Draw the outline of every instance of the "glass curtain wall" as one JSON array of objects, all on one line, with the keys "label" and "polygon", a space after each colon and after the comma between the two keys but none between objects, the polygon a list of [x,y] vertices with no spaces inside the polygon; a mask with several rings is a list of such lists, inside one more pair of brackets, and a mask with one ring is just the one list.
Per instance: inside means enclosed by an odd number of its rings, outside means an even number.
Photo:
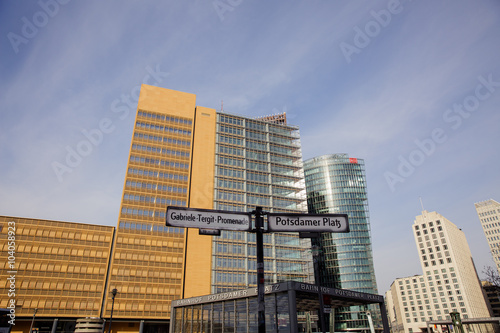
[{"label": "glass curtain wall", "polygon": [[[299,132],[297,127],[277,124],[224,113],[217,113],[215,197],[214,209],[244,212],[249,212],[260,206],[267,212],[279,212],[302,213],[307,212],[307,206]],[[220,237],[214,237],[213,248],[212,292],[216,293],[256,286],[256,260],[255,233],[223,231]],[[266,233],[264,237],[265,283],[274,283],[291,280],[307,282],[311,282],[313,278],[311,254],[304,251],[310,247],[310,240],[299,239],[298,233]]]},{"label": "glass curtain wall", "polygon": [[[335,288],[346,289],[373,294],[377,294],[377,289],[373,263],[367,195],[367,191],[364,160],[350,157],[346,154],[336,154],[317,157],[304,162],[304,169],[309,213],[314,214],[348,214],[350,229],[350,233],[322,233],[321,238],[313,239],[313,244],[317,250],[315,254],[318,265],[318,276],[320,285]],[[376,322],[380,323],[380,312],[376,309],[370,309],[365,306],[358,306],[335,309],[335,331],[350,331],[370,328],[365,311],[371,311]]]}]

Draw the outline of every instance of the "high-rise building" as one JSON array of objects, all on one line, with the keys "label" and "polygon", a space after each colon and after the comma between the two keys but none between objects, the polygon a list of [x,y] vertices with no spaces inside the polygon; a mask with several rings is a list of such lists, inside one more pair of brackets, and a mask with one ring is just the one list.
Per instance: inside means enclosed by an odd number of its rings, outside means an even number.
[{"label": "high-rise building", "polygon": [[492,199],[481,202],[477,203],[476,202],[475,206],[477,213],[491,252],[494,261],[496,266],[497,271],[500,273],[500,203]]},{"label": "high-rise building", "polygon": [[[217,113],[217,120],[215,158],[215,188],[214,209],[247,212],[254,210],[258,206],[269,212],[307,213],[306,199],[299,132],[297,127],[284,124],[283,117],[269,118],[262,121],[224,113]],[[212,268],[213,274],[212,279],[211,292],[222,292],[256,285],[256,259],[255,234],[238,232],[223,231],[220,237],[213,238]],[[298,237],[297,233],[269,233],[264,235],[265,276],[267,284],[291,280],[306,282],[312,282],[311,255],[303,250],[310,248],[310,241]]]},{"label": "high-rise building", "polygon": [[[350,233],[322,233],[320,238],[312,240],[319,249],[317,256],[318,264],[318,281],[321,285],[336,288],[340,288],[376,294],[377,290],[373,261],[368,207],[367,196],[367,190],[364,159],[351,158],[346,154],[334,154],[315,157],[304,162],[304,169],[309,213],[320,214],[326,213],[337,214],[348,214],[350,229]],[[347,307],[335,310],[335,331],[345,331],[365,329],[369,329],[369,323],[366,315],[367,307]],[[375,318],[379,318],[378,311],[374,309]]]},{"label": "high-rise building", "polygon": [[410,277],[397,279],[392,283],[390,291],[386,293],[386,298],[392,298],[388,304],[393,304],[393,312],[389,311],[390,319],[393,327],[399,327],[398,332],[417,332],[427,328],[426,321],[450,320],[449,313],[458,311],[463,319],[490,317],[490,315],[464,232],[454,224],[438,213],[423,211],[421,215],[416,217],[413,230],[422,268],[424,274]]},{"label": "high-rise building", "polygon": [[[196,106],[196,95],[146,85],[141,88],[132,140],[107,291],[116,288],[119,293],[115,300],[113,318],[139,317],[146,319],[168,319],[170,315],[170,302],[176,299],[256,286],[255,235],[251,233],[223,231],[219,237],[200,235],[197,229],[165,227],[165,214],[167,206],[178,206],[248,212],[259,206],[269,212],[306,212],[306,203],[299,132],[297,127],[283,124],[283,118],[258,120],[225,113],[218,113],[213,109]],[[291,279],[307,282],[312,281],[311,254],[304,251],[311,245],[296,234],[265,234],[265,266],[266,282],[278,282]],[[107,296],[104,317],[109,317],[112,305],[111,298]]]}]

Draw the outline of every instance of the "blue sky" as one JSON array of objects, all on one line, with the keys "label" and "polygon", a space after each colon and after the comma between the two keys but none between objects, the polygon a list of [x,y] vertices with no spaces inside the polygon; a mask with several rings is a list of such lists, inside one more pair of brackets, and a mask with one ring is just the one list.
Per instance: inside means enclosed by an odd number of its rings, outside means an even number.
[{"label": "blue sky", "polygon": [[[465,231],[478,271],[493,263],[473,203],[489,199],[500,200],[499,154],[500,130],[500,2],[491,0],[425,1],[286,1],[260,2],[244,0],[187,1],[0,1],[0,175],[0,214],[116,226],[134,118],[136,95],[141,82],[197,94],[197,105],[219,109],[223,99],[224,111],[253,117],[286,111],[289,123],[300,126],[304,159],[326,154],[343,153],[366,160],[375,269],[380,293],[384,293],[394,279],[422,273],[411,229],[415,216],[421,213],[420,197],[426,210],[439,212]],[[53,166],[65,164],[71,151],[80,149],[87,155],[70,161],[72,165],[58,176]],[[92,136],[99,127],[103,136]]]}]

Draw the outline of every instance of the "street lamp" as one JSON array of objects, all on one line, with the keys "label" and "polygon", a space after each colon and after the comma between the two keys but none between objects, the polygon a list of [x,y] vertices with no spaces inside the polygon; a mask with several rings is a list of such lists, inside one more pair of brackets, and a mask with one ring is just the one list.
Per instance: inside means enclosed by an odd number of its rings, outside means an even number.
[{"label": "street lamp", "polygon": [[112,305],[110,317],[110,321],[108,333],[111,333],[112,315],[113,317],[114,303],[115,297],[118,291],[115,287],[111,292],[112,296]]},{"label": "street lamp", "polygon": [[32,331],[35,319],[36,314],[38,309],[36,308],[35,307],[32,320],[29,333],[32,333]]}]

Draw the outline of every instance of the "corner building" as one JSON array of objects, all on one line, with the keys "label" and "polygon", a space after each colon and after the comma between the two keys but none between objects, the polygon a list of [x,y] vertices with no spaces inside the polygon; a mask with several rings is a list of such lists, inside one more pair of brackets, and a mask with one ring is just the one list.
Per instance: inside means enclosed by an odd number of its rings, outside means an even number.
[{"label": "corner building", "polygon": [[[364,159],[351,158],[346,154],[333,154],[316,157],[304,162],[304,168],[309,214],[348,214],[350,229],[350,233],[322,233],[321,237],[312,240],[319,250],[317,256],[319,285],[374,294],[378,293],[373,262],[367,195],[367,190]],[[370,309],[366,306],[337,308],[334,315],[335,331],[350,331],[369,330],[369,322],[365,312]],[[371,310],[377,328],[381,326],[381,319],[379,310],[375,308]]]},{"label": "corner building", "polygon": [[[146,85],[142,85],[140,94],[112,259],[107,291],[117,288],[119,294],[115,298],[113,320],[132,318],[163,320],[170,318],[170,304],[172,300],[249,287],[256,286],[255,235],[250,233],[223,231],[221,236],[199,235],[198,229],[165,227],[165,214],[168,206],[179,206],[248,212],[259,206],[270,212],[306,212],[306,206],[299,133],[297,127],[274,123],[272,117],[258,120],[217,112],[213,109],[196,106],[196,95]],[[311,243],[293,234],[265,234],[265,262],[266,282],[279,282],[291,279],[306,282],[312,281],[311,256],[304,251]],[[112,306],[111,297],[107,295],[103,317],[109,318]]]}]

